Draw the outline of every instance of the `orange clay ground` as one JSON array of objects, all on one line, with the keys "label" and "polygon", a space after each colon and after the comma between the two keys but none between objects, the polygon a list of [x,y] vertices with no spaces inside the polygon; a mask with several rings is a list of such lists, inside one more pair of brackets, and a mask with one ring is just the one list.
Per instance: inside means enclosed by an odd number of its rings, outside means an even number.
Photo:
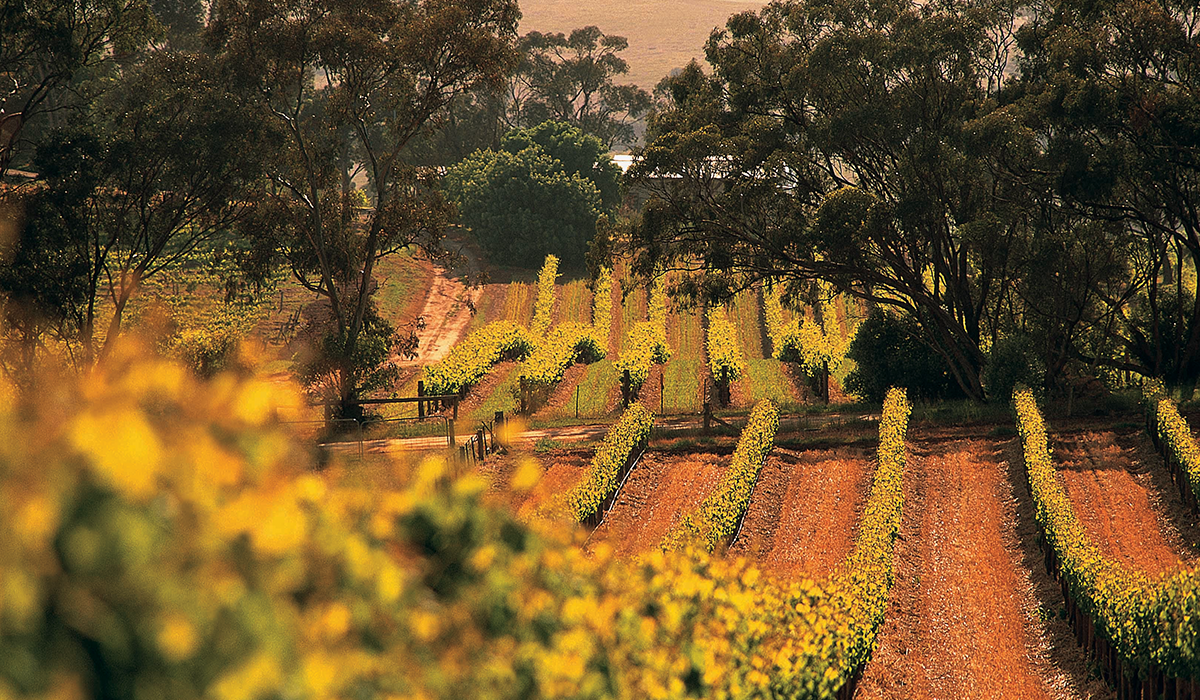
[{"label": "orange clay ground", "polygon": [[[895,551],[895,581],[886,618],[855,698],[1114,698],[1076,643],[1065,621],[1059,585],[1046,574],[1017,438],[971,427],[930,429],[914,426],[910,431],[903,520]],[[1051,433],[1054,458],[1077,513],[1105,553],[1153,573],[1195,562],[1200,529],[1183,506],[1161,461],[1142,432],[1114,429],[1099,420],[1071,422],[1071,430]],[[829,575],[849,551],[874,470],[873,449],[868,443],[810,449],[776,446],[763,466],[742,528],[727,554],[752,557],[766,571],[782,577],[808,575],[820,579]],[[634,556],[657,546],[671,526],[712,491],[729,463],[729,446],[676,452],[648,452],[631,476],[605,521],[588,537],[587,548],[606,541],[621,556]],[[559,450],[537,457],[541,478],[530,491],[508,488],[524,456],[491,458],[478,470],[494,484],[489,497],[525,518],[576,483],[591,460],[589,449]]]}]

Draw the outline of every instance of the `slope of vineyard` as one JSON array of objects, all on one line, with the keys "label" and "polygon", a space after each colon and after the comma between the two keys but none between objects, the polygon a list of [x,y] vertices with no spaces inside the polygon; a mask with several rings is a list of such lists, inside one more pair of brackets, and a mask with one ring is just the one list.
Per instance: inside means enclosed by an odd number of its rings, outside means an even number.
[{"label": "slope of vineyard", "polygon": [[1031,523],[1019,519],[1017,487],[1009,480],[1011,449],[985,440],[918,434],[913,441],[902,539],[897,546],[897,582],[887,622],[881,631],[879,646],[866,669],[861,687],[865,696],[893,700],[920,697],[959,698],[1031,698],[1108,697],[1102,681],[1088,678],[1088,667],[1065,622],[1050,614],[1062,605],[1057,589],[1046,576],[1040,560],[1032,560]]}]

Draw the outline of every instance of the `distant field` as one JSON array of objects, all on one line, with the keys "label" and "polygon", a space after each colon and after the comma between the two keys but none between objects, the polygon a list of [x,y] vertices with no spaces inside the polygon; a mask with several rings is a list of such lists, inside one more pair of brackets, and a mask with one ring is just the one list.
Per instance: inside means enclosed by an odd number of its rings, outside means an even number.
[{"label": "distant field", "polygon": [[568,33],[573,29],[594,24],[607,34],[625,36],[629,41],[629,47],[622,55],[631,67],[625,82],[631,82],[649,91],[673,69],[683,67],[693,58],[703,59],[703,46],[713,28],[724,26],[730,14],[762,8],[768,3],[748,0],[641,0],[582,2],[575,0],[521,0],[522,18],[520,29],[522,33],[531,31]]}]

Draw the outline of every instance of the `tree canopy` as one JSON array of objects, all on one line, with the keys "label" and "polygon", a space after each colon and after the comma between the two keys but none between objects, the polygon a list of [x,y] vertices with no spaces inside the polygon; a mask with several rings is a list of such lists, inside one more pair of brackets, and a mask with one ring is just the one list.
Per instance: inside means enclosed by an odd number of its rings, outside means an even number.
[{"label": "tree canopy", "polygon": [[[445,178],[446,193],[458,206],[462,221],[491,259],[500,264],[521,267],[537,266],[547,254],[558,255],[565,269],[583,269],[588,245],[594,236],[598,219],[605,206],[597,181],[608,187],[616,187],[609,168],[614,167],[605,155],[597,157],[599,142],[576,129],[548,123],[547,128],[519,131],[504,137],[505,151],[480,150],[449,169]],[[551,150],[544,149],[538,141],[545,141]],[[568,158],[565,165],[556,155]]]}]

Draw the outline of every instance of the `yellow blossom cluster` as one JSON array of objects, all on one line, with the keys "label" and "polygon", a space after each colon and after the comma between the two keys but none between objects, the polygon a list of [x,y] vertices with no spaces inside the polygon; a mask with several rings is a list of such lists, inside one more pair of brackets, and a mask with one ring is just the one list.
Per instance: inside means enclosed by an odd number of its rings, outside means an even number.
[{"label": "yellow blossom cluster", "polygon": [[728,545],[735,534],[738,524],[749,506],[751,494],[766,456],[772,450],[779,423],[779,409],[767,398],[755,405],[741,434],[728,468],[715,491],[704,500],[695,512],[686,514],[665,537],[661,545],[664,550],[679,549],[688,544],[701,544],[707,552],[714,552],[722,545]]},{"label": "yellow blossom cluster", "polygon": [[1063,580],[1075,602],[1091,619],[1122,661],[1122,666],[1146,677],[1152,669],[1169,677],[1192,678],[1200,676],[1200,578],[1196,569],[1183,569],[1154,578],[1106,557],[1088,535],[1057,476],[1047,444],[1046,428],[1031,390],[1019,387],[1014,393],[1013,403],[1022,444],[1025,467],[1036,509],[1036,517]]},{"label": "yellow blossom cluster", "polygon": [[660,277],[651,288],[648,301],[648,320],[636,323],[627,333],[621,348],[621,354],[615,364],[619,372],[629,371],[632,385],[636,391],[646,381],[652,364],[664,364],[669,361],[671,352],[667,342],[666,331],[667,304],[666,293],[663,281]]},{"label": "yellow blossom cluster", "polygon": [[730,381],[736,380],[746,372],[746,364],[734,325],[730,322],[724,309],[718,305],[707,309],[707,332],[705,342],[709,367],[713,377],[719,380],[726,375]]}]

